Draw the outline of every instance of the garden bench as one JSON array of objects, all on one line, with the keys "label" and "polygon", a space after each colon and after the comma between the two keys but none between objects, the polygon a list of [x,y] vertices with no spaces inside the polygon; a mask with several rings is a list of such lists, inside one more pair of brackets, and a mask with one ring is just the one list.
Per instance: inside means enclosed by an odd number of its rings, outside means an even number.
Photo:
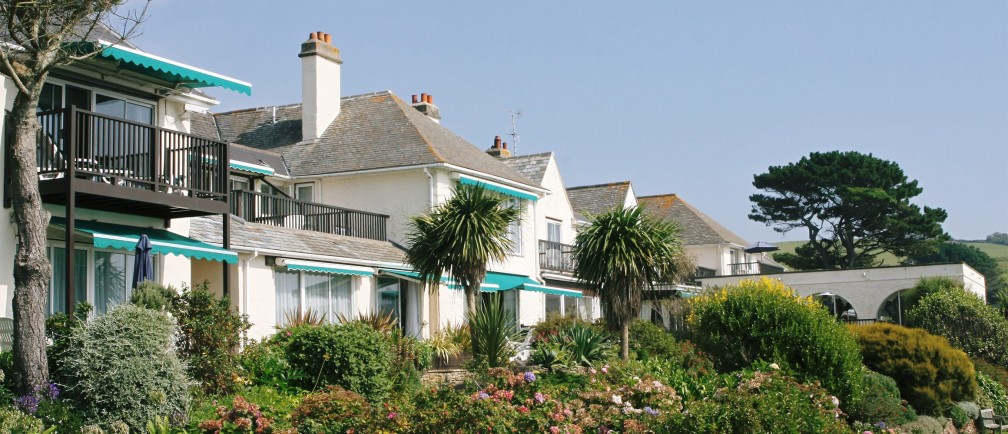
[{"label": "garden bench", "polygon": [[1006,416],[995,415],[993,409],[982,409],[980,412],[980,417],[979,430],[981,433],[986,432],[1003,432],[1008,428],[1008,424],[1003,424],[1006,420]]}]

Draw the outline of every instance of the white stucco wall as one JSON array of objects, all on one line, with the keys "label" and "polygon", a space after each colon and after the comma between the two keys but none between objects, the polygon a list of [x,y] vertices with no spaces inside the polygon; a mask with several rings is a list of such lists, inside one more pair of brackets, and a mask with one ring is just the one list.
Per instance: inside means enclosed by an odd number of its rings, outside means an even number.
[{"label": "white stucco wall", "polygon": [[[887,298],[898,291],[914,287],[921,277],[947,277],[955,281],[962,282],[967,289],[985,299],[985,282],[983,276],[965,264],[941,264],[934,265],[826,271],[794,272],[770,275],[765,277],[776,279],[795,290],[799,295],[806,296],[827,293],[834,294],[848,301],[857,312],[858,318],[865,319],[876,318],[879,309]],[[727,276],[701,279],[704,288],[736,284],[748,276]],[[750,276],[755,280],[761,276]]]},{"label": "white stucco wall", "polygon": [[402,244],[405,240],[408,229],[407,223],[411,217],[428,211],[430,192],[428,179],[422,170],[408,170],[352,176],[343,176],[327,177],[320,180],[318,187],[320,191],[315,193],[321,203],[348,208],[389,215],[388,224],[388,240]]}]

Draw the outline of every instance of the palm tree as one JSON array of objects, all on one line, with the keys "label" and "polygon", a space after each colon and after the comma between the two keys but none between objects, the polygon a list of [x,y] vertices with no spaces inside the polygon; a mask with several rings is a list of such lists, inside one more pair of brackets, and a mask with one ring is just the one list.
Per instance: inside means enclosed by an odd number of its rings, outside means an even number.
[{"label": "palm tree", "polygon": [[408,238],[407,261],[419,274],[421,279],[429,288],[437,286],[445,272],[465,291],[467,315],[476,311],[476,299],[489,262],[504,260],[511,247],[508,231],[509,224],[519,217],[520,209],[506,206],[506,200],[497,195],[490,193],[481,185],[462,185],[457,187],[452,198],[439,206],[430,213],[412,218],[412,227]]},{"label": "palm tree", "polygon": [[577,278],[600,295],[605,320],[609,330],[621,332],[621,358],[627,361],[629,352],[629,322],[639,315],[644,289],[653,290],[655,285],[680,281],[692,271],[692,265],[682,252],[681,244],[676,235],[679,231],[672,223],[649,218],[643,214],[641,208],[633,207],[612,210],[594,217],[590,225],[577,235],[574,251],[575,261],[574,273]]}]

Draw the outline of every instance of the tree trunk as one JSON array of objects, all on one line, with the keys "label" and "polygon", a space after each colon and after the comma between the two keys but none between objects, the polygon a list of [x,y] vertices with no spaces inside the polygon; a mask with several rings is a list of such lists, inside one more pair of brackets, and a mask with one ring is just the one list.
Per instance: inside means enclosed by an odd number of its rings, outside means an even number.
[{"label": "tree trunk", "polygon": [[469,326],[471,352],[475,358],[481,349],[477,347],[476,330],[472,326],[471,317],[476,311],[476,296],[478,289],[478,284],[476,288],[465,288],[466,308],[465,317]]},{"label": "tree trunk", "polygon": [[13,343],[15,380],[22,393],[28,393],[46,384],[48,380],[44,311],[46,304],[45,300],[51,268],[46,252],[46,230],[50,215],[42,206],[38,185],[36,154],[38,124],[34,114],[39,92],[33,92],[34,96],[18,93],[10,118],[14,125],[13,144],[9,150],[12,154],[11,163],[12,189],[11,194],[18,235],[18,242],[13,272],[15,284],[13,305],[14,335]]},{"label": "tree trunk", "polygon": [[620,356],[623,361],[629,361],[629,321],[623,321],[621,325],[621,341]]}]

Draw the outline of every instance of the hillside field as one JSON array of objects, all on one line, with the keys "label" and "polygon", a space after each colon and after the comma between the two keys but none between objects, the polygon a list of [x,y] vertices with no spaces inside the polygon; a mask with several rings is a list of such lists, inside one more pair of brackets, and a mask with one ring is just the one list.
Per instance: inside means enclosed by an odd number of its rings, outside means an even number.
[{"label": "hillside field", "polygon": [[[1003,273],[1008,273],[1008,246],[985,242],[969,241],[963,241],[963,243],[976,247],[989,255],[998,262],[999,268]],[[793,252],[796,247],[805,243],[805,241],[783,241],[772,243],[780,247],[780,252]],[[885,253],[879,257],[883,262],[882,266],[888,266],[899,265],[902,258],[898,258],[890,253]]]}]

